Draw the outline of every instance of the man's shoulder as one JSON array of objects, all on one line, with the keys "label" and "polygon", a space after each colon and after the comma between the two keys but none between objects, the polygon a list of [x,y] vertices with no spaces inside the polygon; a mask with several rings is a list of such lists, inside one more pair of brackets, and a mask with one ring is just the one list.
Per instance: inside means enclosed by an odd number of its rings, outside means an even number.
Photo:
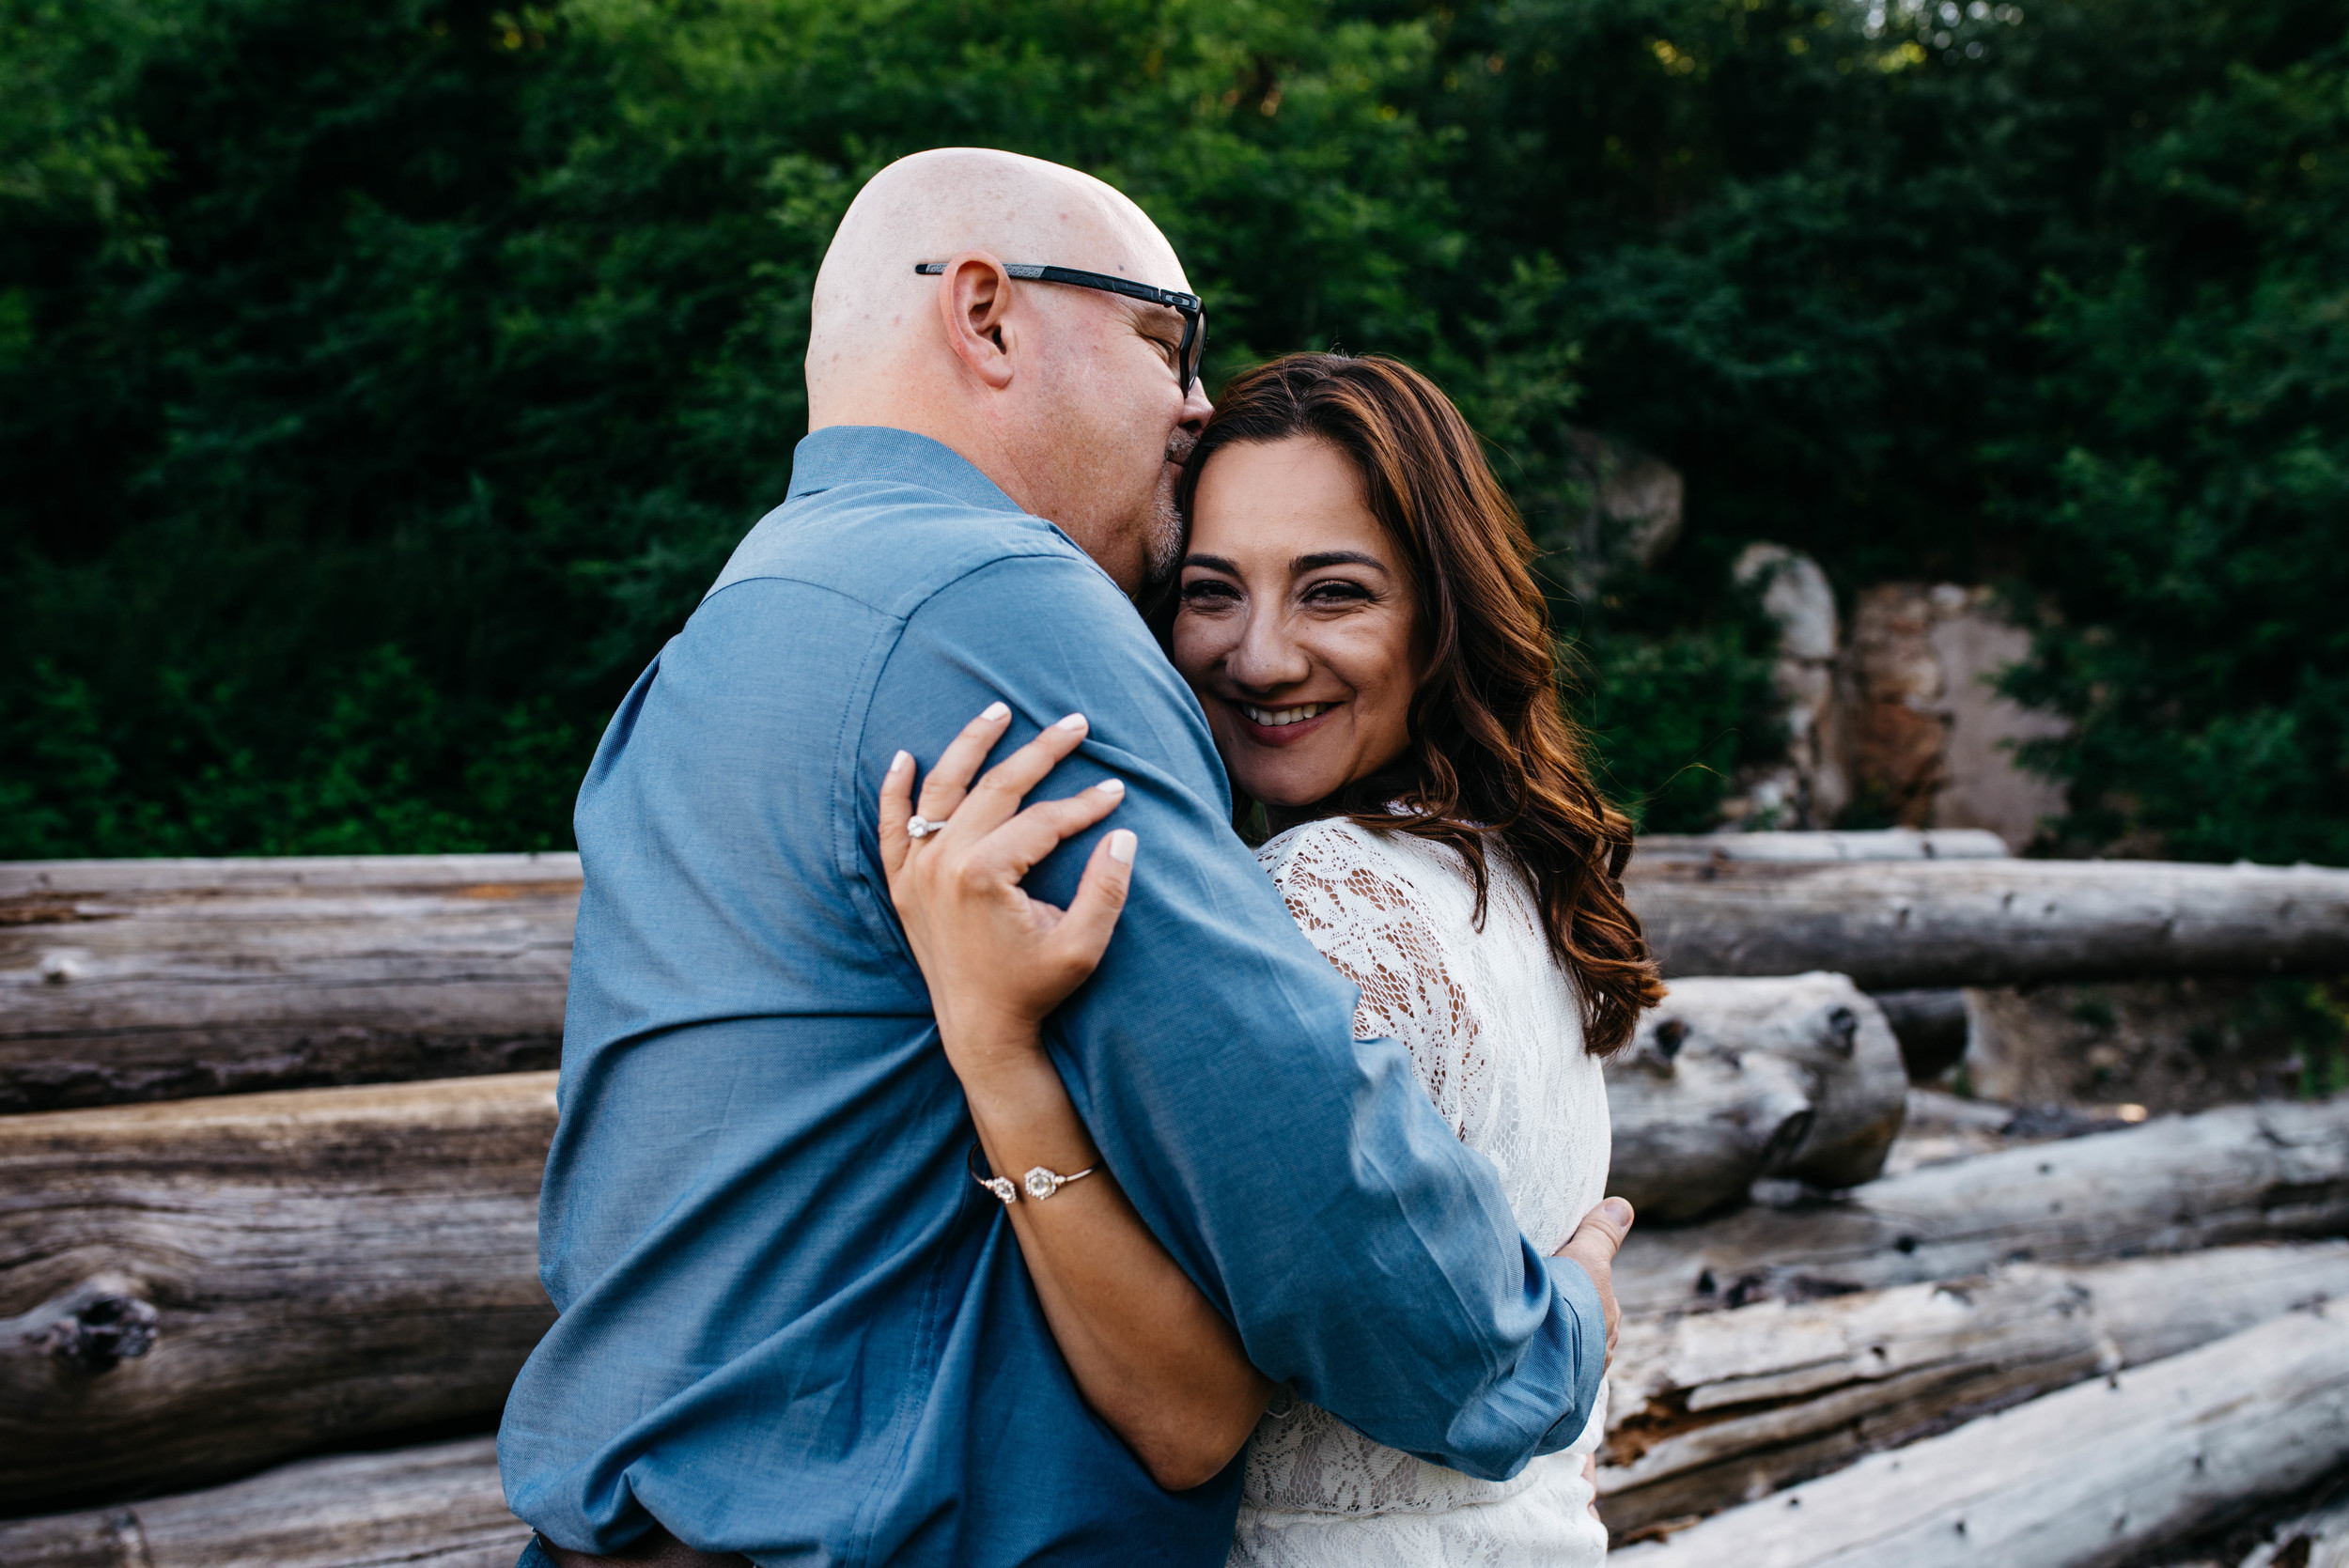
[{"label": "man's shoulder", "polygon": [[887,477],[855,480],[793,498],[763,518],[742,540],[705,598],[713,597],[741,583],[764,581],[792,582],[854,599],[887,618],[904,620],[942,591],[970,580],[1019,582],[1026,592],[1050,591],[1054,583],[1076,601],[1123,598],[1105,573],[1053,524],[1022,512],[983,506],[918,483]]}]

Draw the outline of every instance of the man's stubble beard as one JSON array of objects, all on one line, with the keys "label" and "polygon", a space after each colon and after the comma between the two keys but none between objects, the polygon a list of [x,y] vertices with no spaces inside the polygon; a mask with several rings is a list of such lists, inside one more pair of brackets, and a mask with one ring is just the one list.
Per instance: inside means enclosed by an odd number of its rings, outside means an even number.
[{"label": "man's stubble beard", "polygon": [[1184,527],[1174,499],[1174,481],[1171,473],[1153,501],[1143,537],[1143,581],[1140,597],[1145,599],[1159,592],[1174,574],[1183,555]]},{"label": "man's stubble beard", "polygon": [[1178,428],[1171,436],[1143,532],[1144,577],[1141,598],[1146,603],[1171,580],[1178,568],[1184,551],[1186,529],[1174,498],[1184,461],[1197,442],[1191,431]]}]

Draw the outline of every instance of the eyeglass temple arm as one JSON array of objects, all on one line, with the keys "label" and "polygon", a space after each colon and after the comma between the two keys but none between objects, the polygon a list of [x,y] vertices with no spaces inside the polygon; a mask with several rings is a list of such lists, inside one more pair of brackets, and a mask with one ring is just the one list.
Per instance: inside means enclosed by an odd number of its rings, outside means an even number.
[{"label": "eyeglass temple arm", "polygon": [[[1174,308],[1199,308],[1197,297],[1112,275],[1046,264],[1004,263],[1004,271],[1013,277],[1031,280],[1064,282],[1116,293]],[[941,275],[945,266],[943,262],[914,263],[914,272],[925,275]]]}]

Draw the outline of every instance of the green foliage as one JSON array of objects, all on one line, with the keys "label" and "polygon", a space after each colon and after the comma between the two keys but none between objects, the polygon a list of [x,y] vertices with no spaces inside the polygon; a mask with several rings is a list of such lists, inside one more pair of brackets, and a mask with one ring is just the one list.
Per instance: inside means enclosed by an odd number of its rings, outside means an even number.
[{"label": "green foliage", "polygon": [[1645,832],[1697,832],[1712,828],[1741,756],[1766,755],[1777,737],[1766,718],[1773,700],[1769,662],[1735,626],[1724,629],[1680,631],[1652,640],[1614,639],[1590,655],[1585,718],[1605,768],[1605,784]]},{"label": "green foliage", "polygon": [[2301,1059],[2300,1096],[2308,1100],[2326,1099],[2349,1090],[2349,1000],[2344,1000],[2340,984],[2271,982],[2277,988],[2291,987],[2285,1001],[2295,1020]]},{"label": "green foliage", "polygon": [[2050,350],[2042,387],[2049,439],[2019,454],[2052,470],[2034,583],[2044,604],[2038,664],[2010,683],[2016,692],[2071,716],[2074,734],[2035,751],[2072,783],[2076,842],[2139,842],[2186,857],[2349,863],[2349,51],[2332,46],[2270,71],[2240,64],[2118,165],[2108,199],[2130,217],[2133,241],[2114,272],[2092,287],[2051,278],[2042,336]]},{"label": "green foliage", "polygon": [[264,854],[347,854],[554,848],[569,841],[549,828],[547,804],[575,792],[583,736],[552,715],[544,700],[520,702],[500,714],[486,736],[459,736],[445,723],[439,695],[397,649],[385,645],[363,660],[303,736],[287,767],[268,769],[238,738],[250,725],[250,708],[232,685],[194,690],[181,671],[163,670],[157,684],[182,723],[166,753],[107,727],[86,684],[38,660],[0,737],[9,754],[29,764],[0,783],[0,859],[206,853],[224,846]]},{"label": "green foliage", "polygon": [[2349,857],[2341,785],[2349,736],[2325,523],[2341,516],[2341,18],[2303,0],[2051,0],[1956,11],[1858,0],[0,0],[0,856],[514,847],[566,844],[571,790],[605,713],[785,482],[804,413],[800,368],[808,287],[833,222],[865,176],[902,152],[957,142],[1002,146],[1093,168],[1160,217],[1213,309],[1209,379],[1293,347],[1392,351],[1429,369],[1462,399],[1544,544],[1565,552],[1586,501],[1562,426],[1568,417],[1641,442],[1687,474],[1691,534],[1662,568],[1560,603],[1611,784],[1657,828],[1705,827],[1731,772],[1772,746],[1766,636],[1727,564],[1757,536],[1814,552],[1844,591],[1891,574],[2009,581],[2046,626],[2021,691],[2079,723],[2040,759],[2072,782],[2081,842],[2156,841],[2176,854]]}]

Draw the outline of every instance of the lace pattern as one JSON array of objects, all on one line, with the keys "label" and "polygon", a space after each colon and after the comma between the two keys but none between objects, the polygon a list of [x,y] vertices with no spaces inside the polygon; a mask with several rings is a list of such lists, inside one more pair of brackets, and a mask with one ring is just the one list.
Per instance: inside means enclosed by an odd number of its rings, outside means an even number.
[{"label": "lace pattern", "polygon": [[1603,1564],[1607,1550],[1607,1529],[1586,1511],[1592,1490],[1579,1475],[1579,1460],[1559,1454],[1534,1462],[1546,1473],[1542,1483],[1498,1501],[1466,1504],[1441,1513],[1342,1515],[1266,1510],[1244,1505],[1239,1513],[1229,1564],[1256,1568],[1591,1568]]},{"label": "lace pattern", "polygon": [[[1602,1195],[1610,1146],[1601,1064],[1584,1050],[1576,992],[1552,959],[1530,887],[1515,869],[1493,860],[1486,922],[1479,931],[1467,868],[1450,846],[1335,820],[1307,824],[1273,839],[1259,851],[1301,930],[1360,991],[1354,1034],[1402,1042],[1438,1110],[1463,1142],[1492,1159],[1520,1228],[1544,1251],[1554,1250]],[[1242,1514],[1231,1562],[1315,1568],[1386,1562],[1596,1563],[1605,1556],[1605,1531],[1583,1512],[1590,1496],[1579,1468],[1603,1431],[1603,1405],[1576,1443],[1501,1483],[1481,1481],[1377,1443],[1326,1411],[1301,1401],[1284,1415],[1265,1417],[1246,1452]]]}]

